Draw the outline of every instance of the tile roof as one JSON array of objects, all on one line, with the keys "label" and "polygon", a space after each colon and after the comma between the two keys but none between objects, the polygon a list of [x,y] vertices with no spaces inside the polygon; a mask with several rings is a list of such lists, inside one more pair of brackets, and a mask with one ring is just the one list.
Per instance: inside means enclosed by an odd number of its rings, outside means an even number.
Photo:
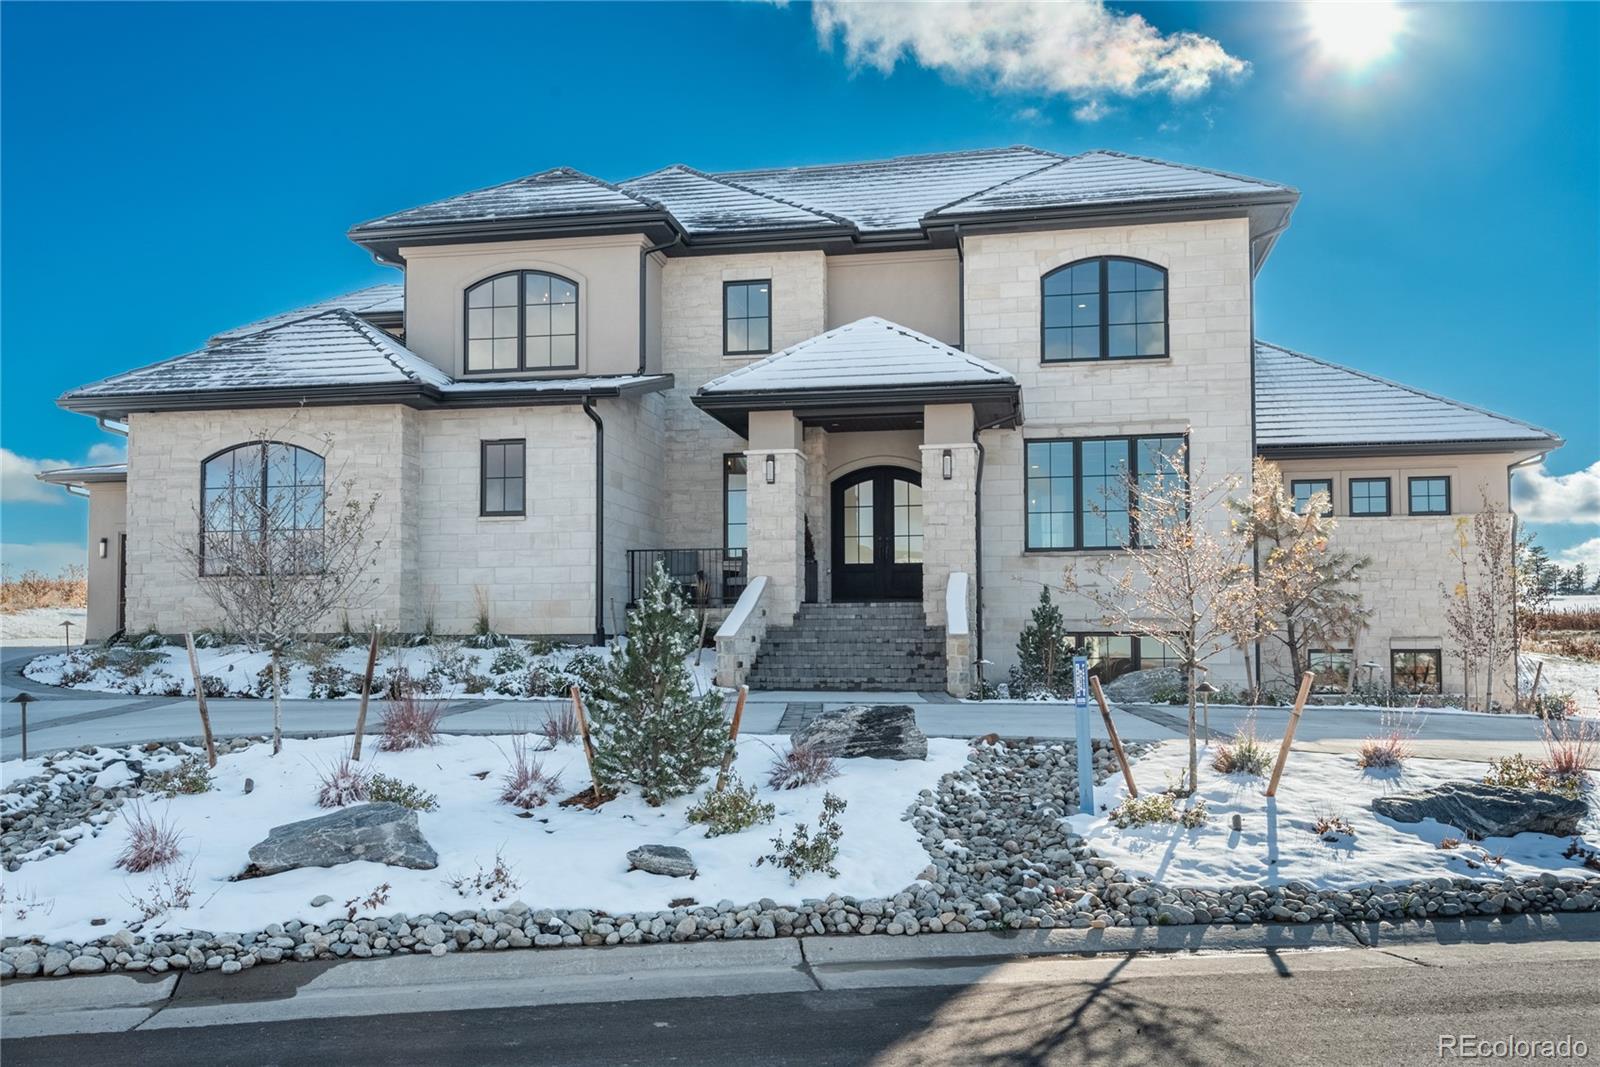
[{"label": "tile roof", "polygon": [[964,215],[1094,204],[1177,200],[1233,194],[1258,194],[1274,191],[1293,196],[1292,188],[1247,177],[1109,151],[1094,151],[1072,156],[934,210],[929,217],[936,219]]},{"label": "tile roof", "polygon": [[808,228],[847,225],[843,220],[790,203],[780,198],[759,193],[734,183],[679,164],[623,183],[622,188],[668,205],[673,215],[685,229],[695,233],[735,232],[750,229]]},{"label": "tile roof", "polygon": [[867,317],[812,337],[706,383],[699,391],[704,396],[757,392],[889,386],[1016,384],[1016,379],[1005,370],[920,333],[878,317]]},{"label": "tile roof", "polygon": [[402,314],[404,307],[404,285],[400,283],[383,283],[264,318],[248,324],[220,332],[211,338],[211,343],[236,338],[329,310],[342,309],[359,316],[383,314]]},{"label": "tile roof", "polygon": [[1258,340],[1255,359],[1257,444],[1262,449],[1320,446],[1450,444],[1514,442],[1536,447],[1561,440],[1548,430]]},{"label": "tile roof", "polygon": [[559,167],[522,178],[410,208],[358,224],[350,230],[353,235],[404,226],[454,222],[473,222],[499,219],[580,216],[620,212],[660,211],[660,205],[599,179],[567,167]]}]

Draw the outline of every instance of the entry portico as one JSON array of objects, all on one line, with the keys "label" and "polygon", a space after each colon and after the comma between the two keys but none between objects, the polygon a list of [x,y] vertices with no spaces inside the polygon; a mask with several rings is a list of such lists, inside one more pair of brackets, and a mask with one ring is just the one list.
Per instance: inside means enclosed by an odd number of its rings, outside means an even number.
[{"label": "entry portico", "polygon": [[929,627],[947,627],[946,596],[951,574],[972,574],[977,568],[977,493],[979,461],[975,430],[1020,425],[1020,386],[1007,371],[906,327],[872,316],[829,331],[706,383],[693,398],[696,405],[747,439],[747,565],[750,578],[766,577],[762,604],[768,626],[786,626],[804,602],[908,600],[921,603]]}]

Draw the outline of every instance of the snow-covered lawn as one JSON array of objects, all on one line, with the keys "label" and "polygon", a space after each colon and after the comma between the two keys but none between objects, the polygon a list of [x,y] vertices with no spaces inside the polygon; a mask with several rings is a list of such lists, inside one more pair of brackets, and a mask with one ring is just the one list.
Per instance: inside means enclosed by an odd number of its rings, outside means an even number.
[{"label": "snow-covered lawn", "polygon": [[[426,646],[380,649],[373,690],[382,692],[387,678],[402,670],[427,695],[444,698],[478,695],[503,699],[534,699],[564,696],[573,683],[583,685],[587,675],[612,656],[611,646],[549,648],[514,639],[505,648],[477,649],[443,637]],[[193,679],[186,648],[167,645],[148,650],[126,647],[43,654],[33,659],[24,670],[25,677],[46,684],[90,691],[181,696],[193,694]],[[289,657],[284,689],[285,698],[357,698],[368,652],[364,641],[342,650],[317,645]],[[239,644],[196,650],[202,676],[212,679],[208,696],[270,697],[265,675],[271,656]],[[716,657],[713,649],[685,661],[702,692],[713,685]]]},{"label": "snow-covered lawn", "polygon": [[[1175,823],[1122,829],[1112,825],[1106,813],[1126,799],[1126,787],[1118,775],[1096,789],[1096,814],[1071,816],[1070,822],[1100,856],[1115,860],[1127,873],[1146,876],[1165,885],[1203,887],[1281,884],[1295,879],[1315,887],[1344,888],[1441,876],[1491,880],[1552,872],[1564,877],[1593,877],[1580,860],[1562,857],[1571,840],[1536,833],[1466,842],[1451,850],[1436,847],[1446,837],[1465,838],[1460,831],[1429,820],[1416,824],[1395,823],[1375,815],[1369,804],[1374,797],[1393,792],[1411,792],[1451,780],[1482,780],[1487,765],[1457,761],[1412,759],[1398,772],[1367,772],[1357,766],[1355,756],[1292,752],[1275,798],[1264,797],[1267,778],[1219,774],[1209,767],[1210,751],[1202,750],[1199,796],[1210,811],[1204,826],[1190,830]],[[1168,740],[1138,760],[1133,769],[1141,793],[1158,792],[1178,779],[1187,762],[1187,742]],[[1312,825],[1321,816],[1342,816],[1355,831],[1328,842],[1313,832]],[[1600,840],[1600,814],[1591,795],[1591,817],[1582,825],[1591,848]],[[1242,831],[1231,830],[1232,815],[1242,815]]]},{"label": "snow-covered lawn", "polygon": [[[922,791],[965,762],[967,742],[931,739],[927,761],[840,760],[838,778],[787,792],[766,788],[766,769],[788,738],[741,736],[734,770],[778,808],[775,822],[708,839],[702,826],[686,823],[687,796],[654,809],[627,795],[592,810],[545,805],[526,818],[497,799],[511,750],[511,737],[445,736],[435,747],[400,753],[375,752],[369,739],[365,765],[437,794],[439,808],[418,814],[419,828],[439,855],[438,869],[422,871],[363,861],[230,882],[247,864],[247,852],[275,826],[328,814],[315,804],[320,773],[349,749],[350,737],[287,741],[278,758],[265,743],[220,758],[212,792],[149,801],[148,811],[182,833],[183,864],[193,863],[193,902],[145,925],[144,931],[254,931],[268,923],[341,917],[346,903],[389,884],[387,903],[359,915],[445,912],[499,906],[518,899],[535,908],[591,908],[616,913],[662,910],[683,897],[713,905],[726,898],[740,905],[767,897],[790,904],[836,892],[864,897],[891,896],[912,883],[930,862],[914,827],[901,818]],[[127,837],[121,818],[64,852],[25,864],[4,876],[5,899],[38,901],[23,920],[7,913],[7,937],[38,936],[50,941],[104,936],[140,918],[131,899],[149,896],[152,874],[130,875],[112,866]],[[799,820],[814,828],[825,791],[845,799],[837,879],[814,873],[792,883],[785,872],[755,860],[769,851],[776,830],[788,835]],[[626,852],[645,843],[688,848],[700,870],[694,880],[627,871]],[[490,871],[499,853],[521,885],[503,901],[451,889],[447,879]],[[590,785],[580,747],[568,744],[538,755],[546,771],[560,775],[563,798]],[[40,769],[39,759],[0,765],[0,776],[8,783]],[[321,894],[334,902],[314,910],[309,902]]]},{"label": "snow-covered lawn", "polygon": [[1540,693],[1545,694],[1570,692],[1577,704],[1579,713],[1592,716],[1600,715],[1600,662],[1587,661],[1545,653],[1524,653],[1523,681],[1524,689],[1531,687],[1533,664],[1543,662],[1543,669],[1540,675]]},{"label": "snow-covered lawn", "polygon": [[88,609],[79,607],[51,607],[30,609],[0,614],[0,645],[39,645],[62,644],[67,631],[62,627],[62,622],[71,622],[71,645],[82,644]]}]

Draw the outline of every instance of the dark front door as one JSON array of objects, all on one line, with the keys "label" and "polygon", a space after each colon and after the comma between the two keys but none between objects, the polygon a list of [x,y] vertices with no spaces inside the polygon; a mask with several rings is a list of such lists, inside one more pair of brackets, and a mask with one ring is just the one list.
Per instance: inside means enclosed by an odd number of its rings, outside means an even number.
[{"label": "dark front door", "polygon": [[875,467],[854,472],[835,481],[832,488],[832,551],[833,599],[842,601],[857,600],[919,599],[922,594],[922,514],[920,476],[916,471],[894,467]]}]

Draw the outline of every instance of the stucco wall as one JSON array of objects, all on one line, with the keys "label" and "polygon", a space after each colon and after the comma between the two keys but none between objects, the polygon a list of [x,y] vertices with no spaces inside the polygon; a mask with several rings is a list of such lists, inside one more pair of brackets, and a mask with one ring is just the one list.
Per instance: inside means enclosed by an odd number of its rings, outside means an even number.
[{"label": "stucco wall", "polygon": [[[1248,479],[1252,455],[1249,240],[1247,223],[1241,219],[968,237],[965,244],[967,350],[1010,370],[1022,384],[1027,425],[1021,430],[984,432],[983,490],[984,657],[992,661],[991,677],[1002,676],[1014,661],[1016,637],[1044,583],[1059,591],[1066,567],[1086,566],[1106,552],[1025,552],[1023,440],[1031,438],[1190,433],[1191,465],[1213,478],[1233,474]],[[1170,354],[1167,359],[1040,364],[1040,279],[1047,271],[1079,259],[1103,255],[1132,256],[1168,269]],[[1063,596],[1063,612],[1070,624],[1092,630],[1093,608],[1082,598]],[[1213,679],[1243,681],[1243,659],[1231,652],[1212,662]],[[1220,529],[1227,517],[1219,512],[1212,520]]]},{"label": "stucco wall", "polygon": [[[120,568],[119,547],[120,539],[127,529],[127,488],[125,483],[97,483],[89,486],[88,545],[87,569],[88,599],[85,640],[105,640],[119,629],[119,582]],[[100,544],[103,539],[106,547],[105,558],[100,557]]]},{"label": "stucco wall", "polygon": [[946,250],[830,256],[827,260],[827,328],[831,329],[868,316],[879,316],[953,345],[959,342],[959,262],[954,249]]}]

